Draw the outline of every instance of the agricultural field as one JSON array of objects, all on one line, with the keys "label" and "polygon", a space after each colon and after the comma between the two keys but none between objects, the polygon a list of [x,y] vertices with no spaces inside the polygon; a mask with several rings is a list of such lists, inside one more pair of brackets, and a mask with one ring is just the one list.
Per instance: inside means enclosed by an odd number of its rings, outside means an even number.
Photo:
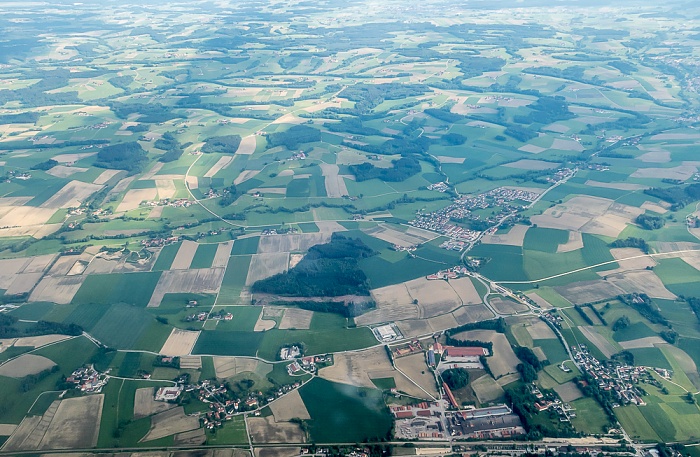
[{"label": "agricultural field", "polygon": [[[700,166],[698,159],[700,8],[691,2],[558,1],[426,2],[281,2],[134,2],[89,0],[60,6],[28,2],[1,3],[0,120],[0,452],[40,453],[73,449],[241,445],[247,449],[201,451],[211,456],[294,457],[302,448],[265,447],[269,444],[387,441],[398,436],[389,407],[439,401],[440,414],[464,407],[509,404],[531,438],[600,435],[619,427],[638,443],[697,443],[700,414],[693,395],[700,390]],[[158,387],[190,386],[168,402],[155,401]],[[88,387],[76,388],[74,370],[98,371]],[[599,391],[599,378],[620,384]],[[453,400],[445,389],[446,381],[455,382]]]}]

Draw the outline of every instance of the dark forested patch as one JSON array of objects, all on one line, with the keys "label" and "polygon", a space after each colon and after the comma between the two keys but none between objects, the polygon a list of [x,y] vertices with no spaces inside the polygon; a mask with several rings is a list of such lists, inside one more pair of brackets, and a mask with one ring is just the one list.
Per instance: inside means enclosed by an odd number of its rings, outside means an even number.
[{"label": "dark forested patch", "polygon": [[138,142],[127,142],[108,146],[101,149],[97,156],[97,160],[95,166],[102,168],[125,170],[132,174],[141,172],[147,160],[147,154]]},{"label": "dark forested patch", "polygon": [[370,287],[368,279],[358,266],[358,260],[375,255],[375,252],[358,239],[348,238],[338,234],[334,234],[329,243],[313,246],[299,264],[287,272],[257,282],[251,287],[254,293],[266,293],[284,296],[311,297],[319,296],[368,295]]},{"label": "dark forested patch", "polygon": [[207,153],[220,153],[233,154],[237,151],[241,141],[241,137],[238,135],[228,135],[224,136],[219,136],[208,138],[202,148],[202,152]]}]

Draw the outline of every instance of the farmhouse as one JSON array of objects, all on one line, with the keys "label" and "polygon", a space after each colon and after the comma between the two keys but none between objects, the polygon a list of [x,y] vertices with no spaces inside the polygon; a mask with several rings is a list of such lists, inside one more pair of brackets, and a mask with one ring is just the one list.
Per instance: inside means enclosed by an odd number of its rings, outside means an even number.
[{"label": "farmhouse", "polygon": [[165,402],[175,401],[180,395],[183,389],[181,386],[177,386],[173,387],[165,387],[159,388],[155,395],[155,400]]},{"label": "farmhouse", "polygon": [[447,357],[454,358],[468,359],[468,361],[478,361],[480,357],[484,356],[488,356],[488,349],[481,347],[460,347],[446,346],[444,349]]}]

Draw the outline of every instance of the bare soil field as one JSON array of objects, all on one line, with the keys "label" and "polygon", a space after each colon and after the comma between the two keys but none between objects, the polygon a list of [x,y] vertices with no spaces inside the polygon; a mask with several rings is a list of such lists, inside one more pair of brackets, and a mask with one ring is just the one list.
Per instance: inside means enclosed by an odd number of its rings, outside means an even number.
[{"label": "bare soil field", "polygon": [[697,172],[697,167],[689,165],[681,165],[673,168],[640,168],[630,175],[631,178],[644,178],[667,179],[674,179],[684,181],[688,180],[693,174]]},{"label": "bare soil field", "polygon": [[[0,227],[13,228],[22,228],[31,229],[35,231],[40,229],[41,226],[47,223],[56,211],[56,208],[52,208],[20,206],[14,206],[0,218]],[[0,236],[10,236],[15,232],[8,229],[3,229]]]},{"label": "bare soil field", "polygon": [[428,368],[426,362],[425,355],[421,353],[395,359],[395,366],[400,370],[411,380],[420,386],[424,390],[434,397],[438,397],[435,378],[432,373]]},{"label": "bare soil field", "polygon": [[56,155],[51,158],[61,164],[71,164],[78,161],[91,156],[96,155],[95,151],[90,153],[82,153],[64,154]]},{"label": "bare soil field", "polygon": [[71,181],[39,207],[46,208],[57,209],[64,208],[77,207],[94,193],[100,190],[104,186],[78,181]]},{"label": "bare soil field", "polygon": [[526,233],[530,226],[522,225],[516,225],[511,228],[507,234],[501,234],[487,235],[482,238],[482,242],[485,244],[494,244],[518,246],[522,247]]},{"label": "bare soil field", "polygon": [[163,179],[156,179],[155,181],[158,198],[161,200],[166,199],[172,199],[175,195],[177,191],[173,180]]},{"label": "bare soil field", "polygon": [[120,180],[107,194],[105,198],[102,203],[104,203],[112,201],[112,198],[120,194],[126,190],[129,186],[136,178],[136,176],[130,176],[132,177],[127,177]]},{"label": "bare soil field", "polygon": [[556,138],[553,142],[551,148],[552,149],[567,151],[581,152],[585,149],[579,142],[572,140]]},{"label": "bare soil field", "polygon": [[303,254],[290,254],[289,263],[289,269],[293,269],[295,267],[303,260],[304,256]]},{"label": "bare soil field", "polygon": [[49,276],[45,276],[34,289],[29,297],[28,301],[32,302],[41,301],[53,302],[59,304],[69,304],[83,283],[87,276],[80,275],[80,276],[63,277],[59,276],[55,277]]},{"label": "bare soil field", "polygon": [[456,309],[462,305],[462,301],[453,288],[446,281],[430,281],[424,278],[420,278],[406,283],[408,292],[413,299],[418,300],[418,305],[422,312],[421,317],[431,317],[447,313]]},{"label": "bare soil field", "polygon": [[427,322],[431,329],[435,332],[437,332],[457,327],[459,325],[456,320],[452,313],[449,313],[444,315],[433,317],[428,319]]},{"label": "bare soil field", "polygon": [[620,351],[619,348],[597,332],[595,327],[587,326],[580,326],[579,329],[585,338],[587,339],[594,345],[608,358]]},{"label": "bare soil field", "polygon": [[97,443],[104,398],[104,394],[83,397],[66,399],[61,401],[38,448],[39,449],[82,449],[94,447]]},{"label": "bare soil field", "polygon": [[619,342],[621,347],[626,350],[630,349],[647,348],[652,348],[659,344],[665,344],[666,342],[661,338],[657,336],[653,336],[627,341],[623,341]]},{"label": "bare soil field", "polygon": [[482,303],[482,300],[472,281],[468,278],[462,278],[450,281],[449,284],[458,295],[461,300],[463,304],[469,305],[478,304]]},{"label": "bare soil field", "polygon": [[249,435],[254,443],[296,443],[305,441],[305,437],[303,432],[298,424],[287,422],[276,422],[273,416],[267,417],[255,417],[247,419]]},{"label": "bare soil field", "polygon": [[144,438],[141,439],[140,442],[145,442],[188,431],[194,430],[199,428],[199,419],[194,416],[186,416],[183,407],[177,407],[154,415],[151,419],[151,428]]},{"label": "bare soil field", "polygon": [[237,185],[242,183],[256,176],[256,175],[260,173],[260,170],[244,170],[244,171],[240,173],[236,179],[234,180],[234,184]]},{"label": "bare soil field", "polygon": [[46,173],[52,176],[60,178],[66,178],[76,173],[81,173],[89,170],[87,168],[73,167],[58,165],[46,171]]},{"label": "bare soil field", "polygon": [[59,257],[48,272],[48,275],[55,276],[62,276],[67,275],[74,265],[78,260],[88,264],[93,257],[93,255],[84,252],[83,254],[76,256],[72,255]]},{"label": "bare soil field", "polygon": [[252,257],[246,281],[246,286],[250,286],[260,280],[268,278],[276,274],[286,272],[289,264],[289,252],[280,252],[276,253],[254,254]]},{"label": "bare soil field", "polygon": [[24,273],[20,274],[14,275],[14,278],[8,288],[7,288],[5,293],[8,295],[16,295],[23,294],[31,292],[34,287],[44,275],[43,273]]},{"label": "bare soil field", "polygon": [[204,178],[211,178],[215,176],[219,171],[226,168],[233,160],[233,156],[223,156],[205,173]]},{"label": "bare soil field", "polygon": [[331,233],[347,231],[348,230],[337,222],[333,221],[317,221],[316,224],[320,231],[324,233]]},{"label": "bare soil field", "polygon": [[198,243],[188,240],[184,240],[180,246],[171,266],[170,270],[185,270],[189,269],[189,268],[198,248]]},{"label": "bare soil field", "polygon": [[209,269],[181,270],[171,270],[163,272],[149,302],[148,307],[158,307],[166,293],[202,293],[213,294],[218,292],[224,275],[224,268],[211,268]]},{"label": "bare soil field", "polygon": [[602,280],[578,282],[567,285],[554,288],[557,292],[573,304],[583,304],[611,298],[623,293],[623,291],[610,282]]},{"label": "bare soil field", "polygon": [[497,379],[508,374],[517,373],[517,366],[520,362],[511,347],[505,335],[491,330],[476,330],[458,333],[452,337],[463,340],[473,340],[493,343],[493,356],[487,358],[487,362],[496,380]]},{"label": "bare soil field", "polygon": [[464,306],[460,308],[452,313],[460,326],[468,323],[479,322],[479,321],[491,319],[495,317],[492,311],[484,304],[477,304],[479,305]]},{"label": "bare soil field", "polygon": [[200,356],[180,356],[180,369],[199,370],[202,368],[202,361]]},{"label": "bare soil field", "polygon": [[12,435],[17,428],[18,426],[15,424],[0,424],[0,436],[8,436]]},{"label": "bare soil field", "polygon": [[295,418],[306,420],[312,419],[311,418],[301,397],[297,388],[287,394],[271,403],[270,408],[273,414],[275,422],[287,422]]},{"label": "bare soil field", "polygon": [[149,219],[156,219],[162,217],[163,209],[166,207],[162,206],[153,206],[148,216]]},{"label": "bare soil field", "polygon": [[666,214],[668,211],[668,209],[660,204],[656,204],[648,201],[642,204],[640,208],[646,210],[655,212],[661,214]]},{"label": "bare soil field", "polygon": [[325,187],[328,198],[340,198],[345,195],[348,195],[348,191],[344,179],[339,176],[339,165],[322,163],[320,165],[322,173],[325,178]]},{"label": "bare soil field", "polygon": [[265,448],[255,448],[255,457],[296,457],[301,455],[301,447],[281,447],[277,448],[267,447]]},{"label": "bare soil field", "polygon": [[214,259],[212,263],[212,268],[224,268],[227,266],[233,245],[233,241],[231,241],[218,244],[217,250],[215,254]]},{"label": "bare soil field", "polygon": [[275,320],[269,319],[265,319],[265,307],[262,314],[259,316],[254,328],[254,332],[261,332],[265,331],[270,330],[276,327],[277,323]]},{"label": "bare soil field", "polygon": [[174,328],[161,349],[160,354],[168,356],[181,356],[190,354],[199,336],[200,332],[198,331],[190,331]]},{"label": "bare soil field", "polygon": [[639,208],[615,203],[611,200],[603,198],[586,196],[577,196],[568,201],[548,209],[541,215],[533,216],[532,221],[542,227],[552,228],[596,234],[613,237],[617,237],[622,230],[644,211]]},{"label": "bare soil field", "polygon": [[[42,416],[26,416],[17,427],[14,432],[2,447],[2,450],[6,452],[11,452],[23,450],[29,450],[32,448],[24,447],[23,445],[24,441],[28,439],[41,420]],[[40,442],[41,437],[39,437]]]},{"label": "bare soil field", "polygon": [[560,397],[563,402],[570,402],[578,399],[583,397],[583,394],[576,384],[572,381],[554,387],[554,389]]},{"label": "bare soil field", "polygon": [[[649,267],[653,267],[657,265],[656,261],[651,257],[646,256],[642,250],[637,248],[610,248],[611,255],[618,261],[620,271],[633,270],[643,270]],[[632,257],[638,257],[633,259],[629,259]],[[630,260],[619,260],[621,259],[628,259]]]},{"label": "bare soil field", "polygon": [[671,155],[670,151],[660,148],[649,148],[637,146],[639,150],[649,151],[637,157],[637,160],[647,163],[667,163],[671,161]]},{"label": "bare soil field", "polygon": [[293,234],[287,235],[280,235],[264,236],[260,238],[257,254],[270,253],[295,252],[305,252],[314,245],[326,243],[331,238],[331,233],[320,233]]},{"label": "bare soil field", "polygon": [[198,189],[198,178],[195,176],[187,175],[185,181],[186,179],[186,184],[188,188],[192,190],[197,189]]},{"label": "bare soil field", "polygon": [[409,293],[405,283],[402,283],[371,290],[370,293],[378,308],[380,309],[384,307],[395,306],[408,305],[412,303],[413,299]]},{"label": "bare soil field", "polygon": [[29,375],[37,374],[43,371],[51,368],[56,365],[53,361],[45,357],[32,354],[24,354],[0,366],[0,376],[4,376],[18,379],[23,378]]},{"label": "bare soil field", "polygon": [[592,187],[604,188],[622,190],[627,191],[631,191],[640,190],[648,188],[648,186],[638,184],[630,183],[624,183],[618,182],[612,183],[602,182],[591,180],[587,180],[585,185]]},{"label": "bare soil field", "polygon": [[419,245],[428,240],[426,238],[410,235],[406,233],[398,231],[383,225],[381,225],[370,229],[362,230],[367,234],[373,237],[387,242],[393,244],[406,247]]},{"label": "bare soil field", "polygon": [[654,271],[644,270],[639,271],[630,271],[623,273],[608,276],[608,281],[628,293],[639,292],[645,293],[652,298],[656,298],[673,300],[676,299],[676,295],[669,291]]},{"label": "bare soil field", "polygon": [[154,400],[154,388],[148,387],[137,389],[135,394],[134,409],[134,419],[138,419],[166,411],[175,407],[175,405],[170,403],[157,401]]},{"label": "bare soil field", "polygon": [[437,159],[438,159],[440,163],[449,164],[463,164],[466,159],[464,158],[453,157],[445,156],[438,156]]},{"label": "bare soil field", "polygon": [[520,312],[526,311],[530,308],[523,304],[510,299],[506,299],[499,297],[495,297],[488,300],[490,304],[499,314],[516,314]]},{"label": "bare soil field", "polygon": [[250,155],[254,153],[256,149],[257,144],[257,140],[255,135],[250,135],[243,138],[242,139],[236,152],[236,154],[246,155]]},{"label": "bare soil field", "polygon": [[206,442],[206,435],[205,430],[203,428],[177,434],[174,437],[174,445],[191,445],[195,446],[202,445]]},{"label": "bare soil field", "polygon": [[412,338],[429,335],[434,332],[432,328],[429,324],[427,319],[413,319],[409,320],[405,320],[396,322],[397,326],[403,335],[405,337]]},{"label": "bare soil field", "polygon": [[525,295],[532,300],[541,308],[547,310],[553,308],[553,306],[547,301],[546,300],[535,293],[529,293]]},{"label": "bare soil field", "polygon": [[102,185],[106,184],[108,181],[117,175],[122,172],[119,170],[104,170],[93,182],[93,184]]},{"label": "bare soil field", "polygon": [[120,204],[116,207],[116,212],[124,212],[133,210],[139,208],[142,201],[152,201],[157,199],[157,189],[153,188],[148,188],[146,189],[132,189],[127,192]]},{"label": "bare soil field", "polygon": [[539,319],[531,319],[530,324],[526,328],[531,337],[536,340],[539,339],[555,339],[558,337],[556,335],[548,325]]},{"label": "bare soil field", "polygon": [[157,162],[153,164],[153,165],[150,169],[139,178],[139,180],[149,180],[153,179],[156,174],[163,168],[164,164],[163,162]]},{"label": "bare soil field", "polygon": [[501,399],[504,397],[505,393],[502,387],[489,375],[484,375],[475,380],[470,384],[480,403],[482,404],[487,403]]},{"label": "bare soil field", "polygon": [[256,359],[240,357],[214,357],[213,360],[217,378],[222,379],[232,377],[238,374],[246,372],[255,372],[259,364],[259,363]]},{"label": "bare soil field", "polygon": [[334,355],[334,363],[331,367],[322,368],[319,372],[319,376],[325,379],[336,382],[355,385],[362,387],[375,387],[371,380],[374,372],[384,372],[394,370],[384,347],[378,347],[356,352],[344,353],[339,353]]},{"label": "bare soil field", "polygon": [[522,159],[517,161],[504,164],[503,167],[538,171],[551,169],[556,168],[561,164],[557,163],[549,162],[538,160],[526,159]]},{"label": "bare soil field", "polygon": [[292,329],[309,329],[314,312],[298,308],[288,308],[285,312],[279,327],[281,330]]},{"label": "bare soil field", "polygon": [[356,325],[361,326],[396,321],[400,321],[408,319],[414,319],[419,317],[420,313],[417,305],[410,304],[400,305],[385,305],[380,308],[368,312],[355,318]]},{"label": "bare soil field", "polygon": [[9,340],[7,339],[0,340],[4,344],[9,345],[8,341],[12,341],[12,345],[19,347],[39,347],[71,338],[71,336],[54,334],[45,335],[28,337],[14,338]]}]

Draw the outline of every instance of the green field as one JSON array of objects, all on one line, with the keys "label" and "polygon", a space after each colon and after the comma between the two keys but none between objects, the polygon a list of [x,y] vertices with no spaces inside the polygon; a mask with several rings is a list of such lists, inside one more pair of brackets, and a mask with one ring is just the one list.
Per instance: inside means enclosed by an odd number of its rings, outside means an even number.
[{"label": "green field", "polygon": [[88,276],[73,299],[72,303],[79,304],[105,305],[117,303],[122,303],[142,307],[147,305],[160,277],[161,272],[149,272],[145,273],[114,274],[96,275]]},{"label": "green field", "polygon": [[207,268],[211,267],[219,244],[200,244],[197,249],[196,253],[191,263],[190,268],[192,269]]},{"label": "green field", "polygon": [[309,430],[312,440],[319,443],[330,442],[361,442],[367,440],[380,440],[388,437],[391,426],[391,419],[380,392],[375,390],[334,383],[320,379],[315,379],[300,389],[300,393],[312,419],[309,422]]}]

